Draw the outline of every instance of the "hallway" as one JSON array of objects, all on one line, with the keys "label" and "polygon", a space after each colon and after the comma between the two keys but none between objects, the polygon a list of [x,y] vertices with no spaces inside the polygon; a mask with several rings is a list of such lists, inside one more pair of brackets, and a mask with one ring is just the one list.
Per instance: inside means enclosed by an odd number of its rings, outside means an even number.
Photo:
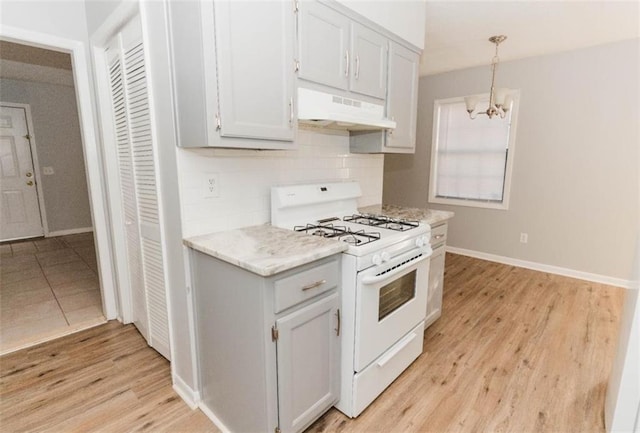
[{"label": "hallway", "polygon": [[18,349],[55,338],[105,322],[102,310],[93,233],[89,232],[80,234],[0,244],[1,259],[0,264],[0,354],[9,353]]}]

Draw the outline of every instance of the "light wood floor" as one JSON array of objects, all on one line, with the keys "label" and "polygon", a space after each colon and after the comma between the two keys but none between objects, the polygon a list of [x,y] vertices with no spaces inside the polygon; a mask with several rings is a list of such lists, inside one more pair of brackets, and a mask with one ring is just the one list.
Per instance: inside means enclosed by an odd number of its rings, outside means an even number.
[{"label": "light wood floor", "polygon": [[350,420],[333,408],[311,427],[307,432],[528,432],[581,433],[604,432],[603,410],[606,385],[616,347],[620,315],[624,293],[622,289],[455,255],[446,254],[444,309],[443,316],[426,331],[424,353],[368,408],[355,420]]},{"label": "light wood floor", "polygon": [[[309,428],[310,432],[604,432],[603,407],[606,383],[615,350],[623,293],[621,289],[448,254],[446,267],[444,309],[443,317],[427,330],[425,337],[425,353],[358,418],[352,421],[333,408]],[[190,410],[171,389],[169,364],[145,344],[134,327],[110,323],[105,325],[0,358],[0,427],[1,431],[102,432],[154,431],[175,432],[218,432],[202,412]]]},{"label": "light wood floor", "polygon": [[14,432],[123,432],[138,431],[161,432],[219,432],[201,411],[192,411],[171,388],[170,363],[147,345],[133,325],[123,325],[113,321],[103,325],[30,348],[0,357],[0,429],[3,433]]}]

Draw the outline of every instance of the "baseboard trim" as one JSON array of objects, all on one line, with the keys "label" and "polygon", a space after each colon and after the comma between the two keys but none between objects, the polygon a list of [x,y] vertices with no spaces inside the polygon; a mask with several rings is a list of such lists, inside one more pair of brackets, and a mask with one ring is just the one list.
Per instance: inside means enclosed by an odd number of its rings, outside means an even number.
[{"label": "baseboard trim", "polygon": [[446,246],[446,251],[452,253],[490,261],[519,267],[583,280],[625,288],[632,288],[632,281],[623,279],[585,272],[561,267],[523,260],[476,251],[448,246]]},{"label": "baseboard trim", "polygon": [[65,230],[51,231],[46,234],[45,237],[49,237],[60,236],[76,234],[91,232],[93,231],[93,227],[86,227],[82,228],[70,229]]},{"label": "baseboard trim", "polygon": [[231,433],[231,430],[227,428],[215,414],[201,401],[198,406],[201,411],[207,416],[222,433]]},{"label": "baseboard trim", "polygon": [[173,387],[174,391],[179,395],[192,410],[197,409],[200,401],[200,396],[199,392],[194,390],[183,381],[180,377],[173,375],[172,377]]}]

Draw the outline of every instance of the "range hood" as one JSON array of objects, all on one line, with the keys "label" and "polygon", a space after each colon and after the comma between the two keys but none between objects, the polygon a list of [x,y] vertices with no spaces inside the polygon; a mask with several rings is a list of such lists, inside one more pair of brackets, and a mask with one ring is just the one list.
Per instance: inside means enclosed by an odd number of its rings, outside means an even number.
[{"label": "range hood", "polygon": [[384,116],[384,105],[372,103],[314,90],[303,88],[298,88],[298,122],[331,129],[358,131],[393,130],[396,126],[396,122],[388,119]]}]

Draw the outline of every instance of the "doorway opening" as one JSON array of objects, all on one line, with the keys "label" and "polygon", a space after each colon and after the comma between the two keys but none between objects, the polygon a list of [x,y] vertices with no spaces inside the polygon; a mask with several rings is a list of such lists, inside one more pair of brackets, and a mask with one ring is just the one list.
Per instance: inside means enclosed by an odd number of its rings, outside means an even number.
[{"label": "doorway opening", "polygon": [[2,105],[0,128],[1,140],[2,221],[0,225],[1,275],[0,297],[2,308],[0,334],[0,355],[105,322],[94,234],[82,136],[70,54],[6,41],[0,41],[0,60],[2,67],[0,94]]}]

